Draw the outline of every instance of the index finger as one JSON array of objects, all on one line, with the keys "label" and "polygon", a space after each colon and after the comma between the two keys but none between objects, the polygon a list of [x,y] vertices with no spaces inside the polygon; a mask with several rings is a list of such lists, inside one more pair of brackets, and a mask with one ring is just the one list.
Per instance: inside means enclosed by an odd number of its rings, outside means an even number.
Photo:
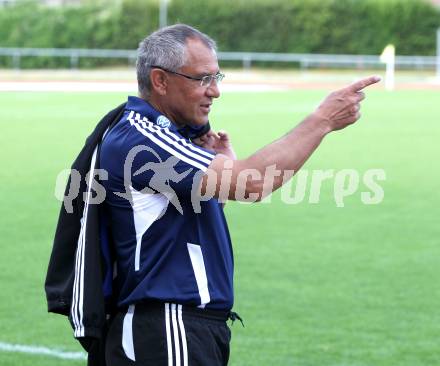
[{"label": "index finger", "polygon": [[347,89],[348,90],[352,92],[356,92],[361,90],[368,86],[376,83],[380,81],[382,77],[375,75],[360,80],[355,82],[351,84],[346,87]]}]

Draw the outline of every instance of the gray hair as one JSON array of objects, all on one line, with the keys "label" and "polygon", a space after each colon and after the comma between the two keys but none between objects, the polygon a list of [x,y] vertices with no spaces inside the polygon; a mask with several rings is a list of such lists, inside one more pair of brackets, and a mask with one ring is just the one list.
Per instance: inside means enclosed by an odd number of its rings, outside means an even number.
[{"label": "gray hair", "polygon": [[139,44],[136,66],[139,93],[141,97],[146,98],[150,96],[151,89],[150,74],[152,65],[159,66],[172,71],[178,71],[179,68],[185,65],[186,59],[186,41],[189,39],[195,39],[199,40],[210,49],[216,52],[216,43],[208,36],[194,28],[184,24],[177,24],[159,29],[147,37]]}]

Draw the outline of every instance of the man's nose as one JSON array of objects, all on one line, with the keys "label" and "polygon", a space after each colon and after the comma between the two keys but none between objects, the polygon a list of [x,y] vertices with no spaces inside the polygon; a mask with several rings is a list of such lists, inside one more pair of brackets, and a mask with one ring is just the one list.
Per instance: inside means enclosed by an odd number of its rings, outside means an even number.
[{"label": "man's nose", "polygon": [[215,80],[213,80],[206,90],[206,94],[210,97],[217,98],[220,96],[220,92],[217,81]]}]

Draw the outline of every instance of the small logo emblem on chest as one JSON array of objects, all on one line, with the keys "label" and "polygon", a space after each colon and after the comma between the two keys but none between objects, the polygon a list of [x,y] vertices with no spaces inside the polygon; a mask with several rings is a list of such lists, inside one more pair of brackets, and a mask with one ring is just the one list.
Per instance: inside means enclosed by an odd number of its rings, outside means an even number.
[{"label": "small logo emblem on chest", "polygon": [[169,119],[166,117],[162,115],[158,117],[156,123],[157,125],[163,128],[165,128],[169,127],[171,123]]}]

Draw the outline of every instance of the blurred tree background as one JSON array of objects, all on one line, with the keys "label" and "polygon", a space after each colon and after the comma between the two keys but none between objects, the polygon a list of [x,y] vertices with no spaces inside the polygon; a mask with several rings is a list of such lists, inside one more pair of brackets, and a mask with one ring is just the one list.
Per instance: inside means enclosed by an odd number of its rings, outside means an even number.
[{"label": "blurred tree background", "polygon": [[[213,0],[170,0],[168,8],[168,24],[179,22],[193,25],[217,40],[220,51],[244,51],[345,54],[380,54],[386,44],[393,43],[400,55],[434,55],[436,51],[435,31],[440,25],[440,9],[426,0]],[[13,5],[0,8],[0,47],[136,49],[139,41],[159,27],[159,0],[142,0],[96,1],[84,0],[79,5],[45,6],[36,1],[20,1]],[[68,67],[68,60],[48,58],[29,58],[22,61],[22,67]],[[92,66],[118,62],[114,60],[89,60],[81,61],[81,66]],[[0,58],[0,65],[7,65],[10,60]]]}]

